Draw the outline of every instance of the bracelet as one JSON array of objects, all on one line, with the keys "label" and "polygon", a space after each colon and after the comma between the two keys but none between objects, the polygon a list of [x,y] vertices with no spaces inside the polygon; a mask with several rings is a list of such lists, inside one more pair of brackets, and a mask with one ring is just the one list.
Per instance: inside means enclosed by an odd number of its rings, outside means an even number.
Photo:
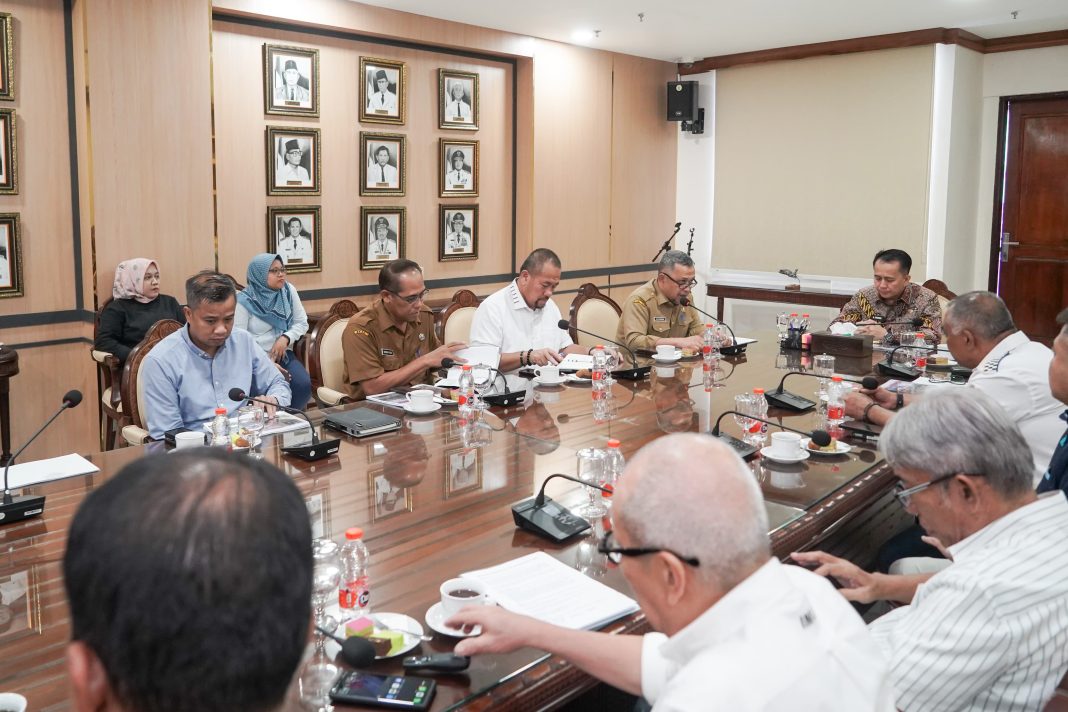
[{"label": "bracelet", "polygon": [[525,367],[529,364],[527,364],[524,352],[520,351],[519,353],[520,367]]},{"label": "bracelet", "polygon": [[527,352],[527,365],[530,366],[534,365],[531,356],[532,358],[532,353],[533,349],[529,349]]},{"label": "bracelet", "polygon": [[868,423],[873,423],[869,418],[869,413],[872,408],[877,406],[877,402],[871,401],[865,408],[862,415],[862,421]]}]

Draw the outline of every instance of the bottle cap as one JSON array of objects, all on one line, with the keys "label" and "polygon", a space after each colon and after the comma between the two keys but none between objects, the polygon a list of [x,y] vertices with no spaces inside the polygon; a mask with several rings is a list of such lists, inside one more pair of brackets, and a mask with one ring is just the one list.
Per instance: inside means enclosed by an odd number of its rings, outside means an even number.
[{"label": "bottle cap", "polygon": [[799,315],[798,314],[797,312],[794,312],[790,314],[791,317],[795,317]]},{"label": "bottle cap", "polygon": [[218,407],[214,410],[215,415],[226,415],[227,413],[227,409],[223,407]]},{"label": "bottle cap", "polygon": [[841,376],[837,375],[833,376],[832,377],[832,381],[837,382],[842,382],[843,380]]},{"label": "bottle cap", "polygon": [[620,447],[620,440],[612,438],[607,441],[607,446],[610,448],[616,448]]},{"label": "bottle cap", "polygon": [[706,328],[714,328],[714,324],[712,323],[707,323],[705,324]]},{"label": "bottle cap", "polygon": [[461,366],[463,371],[468,371],[472,370],[472,366],[469,364],[465,364]]},{"label": "bottle cap", "polygon": [[363,538],[363,529],[359,527],[353,527],[345,530],[345,536],[347,540],[355,540]]},{"label": "bottle cap", "polygon": [[604,348],[603,344],[597,344],[595,347],[595,348],[602,349]]},{"label": "bottle cap", "polygon": [[810,315],[808,313],[804,313],[802,314],[803,318],[809,318]]},{"label": "bottle cap", "polygon": [[763,395],[765,391],[764,390],[763,388],[754,388],[753,391],[754,394],[758,394]]}]

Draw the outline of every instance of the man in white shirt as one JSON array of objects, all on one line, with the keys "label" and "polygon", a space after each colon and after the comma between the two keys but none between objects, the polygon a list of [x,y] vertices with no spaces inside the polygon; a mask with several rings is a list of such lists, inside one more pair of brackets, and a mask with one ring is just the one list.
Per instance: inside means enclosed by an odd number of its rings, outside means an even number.
[{"label": "man in white shirt", "polygon": [[614,528],[599,547],[619,564],[651,626],[659,632],[643,636],[615,635],[567,629],[493,607],[468,607],[446,622],[451,626],[482,625],[482,634],[457,643],[456,654],[501,653],[529,645],[559,656],[605,682],[650,701],[655,712],[688,712],[711,709],[772,712],[807,710],[854,712],[893,710],[886,665],[859,616],[826,582],[799,567],[785,566],[770,556],[766,508],[751,471],[728,446],[713,438],[690,433],[665,436],[642,448],[628,464],[614,496]]},{"label": "man in white shirt", "polygon": [[394,115],[398,115],[398,109],[397,96],[389,90],[389,81],[385,70],[380,69],[374,74],[373,82],[377,89],[372,93],[367,102],[367,109],[369,113]]},{"label": "man in white shirt", "polygon": [[586,350],[574,344],[567,331],[559,329],[560,311],[551,298],[561,278],[561,261],[553,251],[546,248],[537,248],[522,263],[518,277],[505,287],[486,298],[478,307],[472,321],[469,344],[495,346],[501,350],[499,369],[504,372],[527,366],[557,364],[567,353],[586,353]]},{"label": "man in white shirt", "polygon": [[867,573],[851,563],[821,552],[795,553],[794,559],[838,580],[847,599],[865,602],[884,598],[908,603],[870,624],[874,637],[889,659],[898,708],[905,711],[987,710],[1018,711],[1043,709],[1068,667],[1068,500],[1058,490],[1038,497],[1033,488],[1032,457],[1021,432],[998,403],[977,389],[942,389],[918,401],[883,429],[879,444],[899,481],[896,497],[945,548],[953,563],[936,574],[896,575]]},{"label": "man in white shirt", "polygon": [[306,263],[310,263],[313,258],[310,235],[304,230],[302,221],[299,217],[293,216],[286,222],[288,235],[279,242],[277,252],[285,265]]},{"label": "man in white shirt", "polygon": [[311,180],[308,171],[301,164],[303,153],[300,143],[297,139],[291,139],[285,143],[285,163],[276,176],[276,184],[280,186],[294,185],[311,186]]},{"label": "man in white shirt", "polygon": [[369,161],[367,175],[367,188],[395,188],[399,187],[398,173],[397,168],[389,163],[391,156],[387,145],[380,145],[375,149],[373,160]]}]

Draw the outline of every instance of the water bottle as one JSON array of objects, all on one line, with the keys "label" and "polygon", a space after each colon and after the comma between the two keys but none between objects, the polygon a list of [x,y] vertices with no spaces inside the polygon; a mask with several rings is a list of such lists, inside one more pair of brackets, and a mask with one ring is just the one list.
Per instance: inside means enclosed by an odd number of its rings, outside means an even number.
[{"label": "water bottle", "polygon": [[702,338],[704,347],[709,347],[710,351],[714,353],[718,350],[718,338],[716,334],[715,325],[711,323],[706,323]]},{"label": "water bottle", "polygon": [[363,528],[354,527],[346,530],[345,535],[346,541],[339,551],[340,567],[339,604],[342,622],[368,615],[370,611],[369,600],[369,552],[363,540]]},{"label": "water bottle", "polygon": [[803,313],[801,318],[800,327],[799,327],[801,331],[807,331],[810,321],[810,315],[807,313]]},{"label": "water bottle", "polygon": [[211,442],[212,446],[231,447],[230,428],[230,423],[226,408],[219,407],[214,410],[215,414],[211,426],[212,438]]},{"label": "water bottle", "polygon": [[607,355],[604,349],[603,345],[597,344],[591,352],[592,360],[591,378],[593,399],[598,400],[604,398],[609,388],[606,378],[607,374]]},{"label": "water bottle", "polygon": [[464,364],[462,367],[459,383],[458,411],[461,418],[470,419],[474,411],[474,399],[475,395],[472,369],[471,365]]},{"label": "water bottle", "polygon": [[[762,419],[766,419],[768,411],[768,404],[764,394],[764,389],[760,388],[754,388],[752,398],[753,405],[752,415]],[[768,425],[766,422],[754,421],[750,429],[753,436],[753,444],[762,446],[767,440]]]},{"label": "water bottle", "polygon": [[778,341],[781,343],[785,341],[787,336],[789,321],[787,313],[782,312],[777,315],[776,322],[778,333]]},{"label": "water bottle", "polygon": [[851,387],[843,381],[842,377],[837,375],[832,377],[828,392],[827,421],[829,426],[835,428],[841,424],[845,419],[845,412],[844,399],[846,394],[850,391]]},{"label": "water bottle", "polygon": [[[625,460],[620,448],[620,440],[612,438],[607,441],[607,448],[605,451],[605,457],[604,478],[600,485],[613,491],[622,474],[625,464]],[[602,493],[602,503],[606,506],[611,506],[611,495]]]}]

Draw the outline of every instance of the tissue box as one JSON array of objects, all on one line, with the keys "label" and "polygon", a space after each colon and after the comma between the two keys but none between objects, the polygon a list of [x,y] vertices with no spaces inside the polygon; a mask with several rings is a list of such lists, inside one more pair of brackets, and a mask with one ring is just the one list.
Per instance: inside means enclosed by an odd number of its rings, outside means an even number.
[{"label": "tissue box", "polygon": [[811,354],[827,354],[836,356],[853,357],[871,356],[873,349],[873,337],[869,335],[836,335],[829,332],[815,332],[811,334],[810,350]]}]

